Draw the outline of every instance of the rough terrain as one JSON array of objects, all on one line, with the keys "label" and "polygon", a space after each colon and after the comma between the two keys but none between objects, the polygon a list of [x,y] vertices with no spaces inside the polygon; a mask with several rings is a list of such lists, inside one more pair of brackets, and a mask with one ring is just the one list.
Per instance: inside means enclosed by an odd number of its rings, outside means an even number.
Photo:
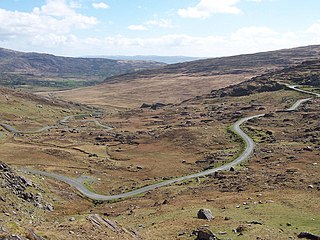
[{"label": "rough terrain", "polygon": [[[94,109],[62,101],[50,95],[47,99],[3,88],[0,101],[2,110],[1,122],[5,121],[19,129],[34,129],[55,123],[67,115],[87,114],[67,121],[55,128],[35,134],[12,135],[3,129],[0,150],[1,160],[10,166],[2,164],[0,198],[2,211],[0,211],[0,236],[18,235],[26,239],[37,239],[33,235],[49,239],[196,239],[198,234],[212,233],[221,239],[297,239],[301,231],[319,235],[320,215],[318,200],[320,196],[320,171],[319,167],[320,145],[319,113],[320,109],[319,98],[304,103],[295,111],[284,111],[297,101],[311,96],[277,85],[278,80],[293,84],[306,84],[301,76],[308,62],[294,67],[294,71],[280,70],[281,79],[271,74],[250,80],[234,86],[212,91],[176,104],[156,104],[152,102],[140,102],[139,107],[119,111],[113,108],[99,116],[87,115]],[[104,194],[119,194],[157,182],[219,166],[231,161],[241,153],[244,147],[243,143],[229,128],[237,119],[267,112],[264,118],[251,120],[243,125],[244,131],[254,140],[256,147],[252,157],[246,162],[228,171],[219,172],[205,177],[191,179],[124,200],[104,203],[87,199],[67,184],[48,178],[25,173],[23,167],[43,170],[75,178],[83,182],[90,190]],[[210,221],[198,218],[197,214],[200,209],[210,209],[213,217]],[[319,92],[317,80],[304,88],[309,91]],[[33,198],[41,194],[41,208],[37,207]],[[105,126],[114,127],[110,129],[97,126],[95,120]],[[30,197],[30,202],[23,198],[24,194]],[[309,69],[317,62],[309,62]]]}]

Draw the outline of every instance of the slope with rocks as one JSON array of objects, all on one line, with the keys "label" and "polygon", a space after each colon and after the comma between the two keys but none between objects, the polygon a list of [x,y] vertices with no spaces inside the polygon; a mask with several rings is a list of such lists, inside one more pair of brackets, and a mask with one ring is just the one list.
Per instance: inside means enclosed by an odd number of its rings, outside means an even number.
[{"label": "slope with rocks", "polygon": [[316,87],[320,87],[320,57],[319,59],[310,61],[306,61],[301,64],[287,68],[284,69],[273,73],[266,74],[262,76],[257,78],[257,80],[266,79],[273,80],[277,80],[289,82],[300,85],[307,85]]},{"label": "slope with rocks", "polygon": [[[42,188],[41,184],[35,183],[3,162],[0,161],[0,183],[1,181],[0,190],[0,239],[21,239],[24,237],[27,239],[43,239],[30,229],[32,229],[46,220],[46,215],[53,211],[54,211],[53,200],[48,197],[45,190]],[[16,235],[16,238],[12,237]]]}]

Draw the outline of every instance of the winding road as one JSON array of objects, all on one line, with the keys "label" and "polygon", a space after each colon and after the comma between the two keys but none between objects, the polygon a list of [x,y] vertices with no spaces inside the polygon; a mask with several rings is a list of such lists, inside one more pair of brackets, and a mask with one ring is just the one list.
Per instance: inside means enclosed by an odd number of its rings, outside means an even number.
[{"label": "winding road", "polygon": [[[81,193],[86,197],[93,200],[106,201],[122,199],[127,198],[148,192],[149,191],[178,182],[194,178],[208,175],[218,171],[227,170],[235,166],[249,158],[253,151],[255,146],[253,140],[239,127],[244,123],[252,119],[263,117],[266,114],[261,114],[243,118],[232,125],[232,129],[242,138],[245,144],[245,148],[241,155],[231,162],[219,167],[214,168],[204,171],[161,182],[143,187],[135,190],[120,194],[114,195],[108,195],[98,194],[89,190],[84,186],[82,181],[57,174],[41,171],[40,170],[24,169],[25,171],[33,174],[37,174],[48,177],[53,178],[66,183],[74,187]],[[293,111],[297,109],[301,104],[312,99],[313,98],[308,98],[299,100],[286,111]],[[313,95],[316,97],[320,97],[320,94],[303,90],[297,88],[297,86],[285,85],[291,89],[300,92]],[[65,120],[69,120],[68,116]]]},{"label": "winding road", "polygon": [[[63,125],[67,123],[72,119],[77,118],[83,118],[96,116],[100,116],[101,115],[100,111],[99,113],[94,112],[96,113],[90,114],[83,114],[77,115],[67,116],[60,120],[55,124],[54,125],[46,126],[36,130],[30,131],[24,131],[18,130],[14,127],[8,124],[4,123],[0,123],[1,128],[2,127],[9,132],[13,134],[34,134],[39,133],[50,130],[50,129],[58,127],[59,125]],[[96,126],[103,128],[107,130],[111,130],[113,129],[112,127],[101,124],[98,120],[94,119],[92,120],[83,120],[87,122],[91,122],[95,123]],[[2,136],[3,135],[0,135],[0,139]]]}]

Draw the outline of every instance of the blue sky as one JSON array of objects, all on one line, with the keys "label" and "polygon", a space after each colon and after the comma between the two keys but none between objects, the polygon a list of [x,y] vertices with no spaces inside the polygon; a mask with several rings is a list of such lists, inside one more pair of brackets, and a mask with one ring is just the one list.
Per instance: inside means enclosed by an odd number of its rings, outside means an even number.
[{"label": "blue sky", "polygon": [[36,51],[68,56],[103,55],[180,55],[214,57],[279,49],[314,44],[320,44],[320,0],[314,0],[149,0],[4,0],[0,0],[0,47],[23,51]]}]

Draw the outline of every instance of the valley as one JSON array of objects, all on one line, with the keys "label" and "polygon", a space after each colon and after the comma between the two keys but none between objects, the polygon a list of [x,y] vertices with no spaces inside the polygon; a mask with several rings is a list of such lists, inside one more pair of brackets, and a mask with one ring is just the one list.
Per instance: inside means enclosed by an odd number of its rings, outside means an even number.
[{"label": "valley", "polygon": [[[23,91],[1,88],[1,124],[0,154],[1,158],[0,177],[3,183],[0,189],[1,205],[0,237],[17,234],[29,239],[30,234],[35,234],[34,239],[196,239],[192,232],[200,227],[210,230],[220,239],[296,239],[300,232],[311,232],[319,235],[320,213],[318,208],[320,139],[319,120],[319,96],[318,46],[253,55],[238,56],[222,59],[202,60],[127,74],[112,78],[97,86],[56,92],[27,93]],[[197,211],[202,208],[210,208],[215,218],[210,221],[197,219]],[[89,197],[74,188],[75,183],[93,194],[121,196],[113,198]],[[305,86],[294,89],[285,84]],[[50,173],[50,178],[38,171]],[[11,126],[20,131],[13,131],[7,126]],[[145,191],[138,190],[146,187]]]}]

